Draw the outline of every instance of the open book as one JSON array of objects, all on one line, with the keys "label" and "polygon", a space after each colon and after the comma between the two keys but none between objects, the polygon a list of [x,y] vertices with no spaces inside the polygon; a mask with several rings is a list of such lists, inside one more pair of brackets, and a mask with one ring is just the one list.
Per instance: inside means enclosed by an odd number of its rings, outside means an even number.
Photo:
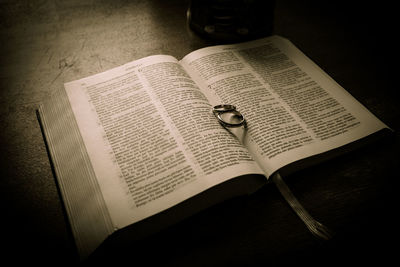
[{"label": "open book", "polygon": [[[286,174],[335,154],[388,128],[293,45],[283,37],[274,36],[239,44],[208,47],[194,51],[181,60],[165,55],[150,56],[92,76],[67,83],[40,106],[38,112],[51,159],[79,253],[84,259],[106,240],[115,240],[118,232],[133,232],[133,238],[164,226],[225,199],[238,195],[251,193],[265,184],[276,171]],[[219,104],[234,104],[247,120],[247,132],[242,143],[219,124],[212,112],[212,107]]]}]

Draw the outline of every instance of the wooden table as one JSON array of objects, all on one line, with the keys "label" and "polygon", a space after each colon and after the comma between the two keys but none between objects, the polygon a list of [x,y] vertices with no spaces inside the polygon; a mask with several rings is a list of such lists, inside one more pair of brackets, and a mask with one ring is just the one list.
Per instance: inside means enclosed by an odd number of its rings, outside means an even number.
[{"label": "wooden table", "polygon": [[[187,0],[163,1],[159,0],[139,1],[43,1],[0,1],[0,120],[1,178],[0,182],[2,239],[1,259],[11,258],[12,262],[37,263],[76,263],[77,257],[72,238],[35,113],[39,103],[65,82],[84,77],[153,54],[168,54],[181,58],[191,51],[214,43],[200,38],[188,29],[186,21]],[[336,234],[332,241],[320,242],[311,235],[285,202],[272,184],[250,196],[234,199],[215,206],[108,257],[110,261],[115,259],[128,260],[133,264],[140,262],[165,266],[196,266],[244,264],[314,263],[318,265],[330,263],[382,263],[396,260],[398,235],[397,204],[399,154],[398,132],[394,137],[379,141],[369,146],[287,177],[287,182],[300,201],[312,215],[332,229]],[[394,26],[394,8],[366,3],[362,6],[349,6],[345,0],[323,5],[317,1],[277,1],[275,8],[274,33],[288,38],[377,116],[395,130],[399,130],[398,88],[395,57],[396,42],[392,36],[398,32]]]}]

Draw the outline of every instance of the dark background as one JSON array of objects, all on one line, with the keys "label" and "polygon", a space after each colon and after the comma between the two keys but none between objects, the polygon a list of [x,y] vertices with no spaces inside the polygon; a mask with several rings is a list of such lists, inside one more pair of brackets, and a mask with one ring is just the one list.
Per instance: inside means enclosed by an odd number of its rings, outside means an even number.
[{"label": "dark background", "polygon": [[[332,229],[336,234],[332,241],[320,242],[313,237],[284,201],[273,184],[250,196],[234,199],[215,206],[110,256],[104,253],[104,258],[127,258],[133,265],[159,263],[165,266],[250,265],[283,264],[287,263],[323,265],[353,263],[383,263],[395,262],[398,248],[397,185],[399,112],[397,95],[398,57],[396,8],[385,1],[335,2],[276,0],[274,33],[288,38],[332,77],[377,116],[396,131],[393,137],[384,139],[358,150],[287,177],[286,181],[300,201],[312,215]],[[216,43],[198,37],[188,29],[185,17],[188,1],[136,0],[48,1],[1,0],[0,6],[0,196],[2,243],[0,254],[2,260],[32,264],[75,264],[77,259],[74,243],[62,205],[35,112],[40,103],[65,82],[88,76],[152,54],[169,54],[179,58],[193,50]]]}]

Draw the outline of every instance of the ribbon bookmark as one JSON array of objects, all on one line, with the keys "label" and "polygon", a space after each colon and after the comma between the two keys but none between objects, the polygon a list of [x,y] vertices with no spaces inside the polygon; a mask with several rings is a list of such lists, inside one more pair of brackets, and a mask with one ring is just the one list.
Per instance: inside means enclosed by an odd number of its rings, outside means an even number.
[{"label": "ribbon bookmark", "polygon": [[333,235],[331,231],[325,226],[313,218],[300,203],[293,194],[289,188],[283,180],[279,172],[276,172],[271,178],[284,198],[298,216],[304,223],[312,234],[316,237],[320,239],[327,240],[331,239]]}]

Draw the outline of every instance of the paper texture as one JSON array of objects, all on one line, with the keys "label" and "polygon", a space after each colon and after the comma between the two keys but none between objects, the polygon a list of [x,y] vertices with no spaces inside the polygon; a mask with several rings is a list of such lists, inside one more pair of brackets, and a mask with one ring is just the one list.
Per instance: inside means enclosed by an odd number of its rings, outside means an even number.
[{"label": "paper texture", "polygon": [[286,39],[278,36],[272,37],[236,45],[227,45],[204,48],[193,52],[182,59],[182,65],[193,73],[194,79],[204,91],[213,105],[224,103],[235,105],[247,119],[248,129],[246,144],[253,156],[264,170],[268,176],[289,163],[339,147],[369,135],[381,129],[387,127]]},{"label": "paper texture", "polygon": [[120,228],[170,207],[192,196],[228,179],[241,175],[262,172],[246,150],[235,137],[224,130],[213,117],[210,104],[193,81],[174,58],[167,56],[153,56],[123,66],[98,75],[72,82],[65,85],[69,99],[106,203],[115,227]]}]

